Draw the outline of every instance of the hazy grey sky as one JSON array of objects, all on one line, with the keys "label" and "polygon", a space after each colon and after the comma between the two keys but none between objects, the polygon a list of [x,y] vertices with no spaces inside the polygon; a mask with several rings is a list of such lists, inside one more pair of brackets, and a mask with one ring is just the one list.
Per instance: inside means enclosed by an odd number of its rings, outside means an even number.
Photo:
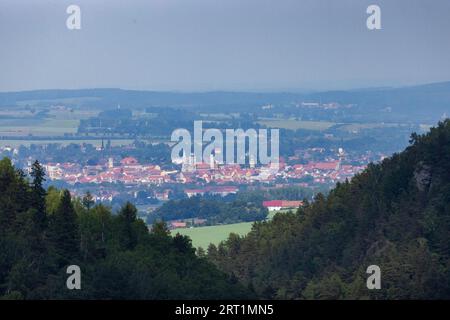
[{"label": "hazy grey sky", "polygon": [[[117,87],[135,89],[196,91],[213,90],[274,90],[327,89],[411,84],[450,80],[450,0],[444,0],[185,0],[156,0],[136,1],[99,0],[43,1],[0,0],[0,91],[59,88]],[[366,7],[371,4],[378,4],[382,11],[382,30],[369,31],[366,27]],[[81,30],[71,31],[66,28],[66,7],[74,3],[81,7]]]}]

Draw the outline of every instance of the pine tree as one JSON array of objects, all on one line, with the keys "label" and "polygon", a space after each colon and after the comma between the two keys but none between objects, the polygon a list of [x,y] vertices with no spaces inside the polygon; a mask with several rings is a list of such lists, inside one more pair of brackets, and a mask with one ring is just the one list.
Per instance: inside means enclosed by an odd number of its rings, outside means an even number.
[{"label": "pine tree", "polygon": [[132,222],[136,221],[137,215],[137,210],[135,206],[129,202],[127,202],[121,209],[119,213],[119,216],[124,219],[125,222],[129,224],[134,223]]},{"label": "pine tree", "polygon": [[137,211],[136,207],[129,202],[127,202],[121,209],[119,213],[119,225],[121,237],[121,242],[122,246],[126,249],[133,249],[137,242],[137,238],[136,231],[134,227],[134,223],[137,218]]},{"label": "pine tree", "polygon": [[16,199],[19,190],[21,190],[21,181],[13,167],[10,159],[5,158],[0,161],[0,236],[5,232],[12,231],[16,222],[18,212],[22,206]]},{"label": "pine tree", "polygon": [[167,225],[164,221],[160,221],[153,224],[152,227],[151,231],[153,235],[164,238],[170,236],[170,231],[167,226]]},{"label": "pine tree", "polygon": [[39,231],[43,231],[45,229],[47,221],[46,210],[45,198],[47,193],[43,186],[43,182],[45,181],[45,171],[38,161],[36,160],[32,165],[30,174],[33,179],[31,186],[32,190],[31,201],[32,206],[36,210],[33,219],[36,226]]},{"label": "pine tree", "polygon": [[72,204],[69,190],[63,190],[60,202],[50,222],[49,235],[49,239],[57,255],[59,263],[63,265],[69,263],[71,263],[78,258],[79,252],[79,236],[77,219],[77,215]]}]

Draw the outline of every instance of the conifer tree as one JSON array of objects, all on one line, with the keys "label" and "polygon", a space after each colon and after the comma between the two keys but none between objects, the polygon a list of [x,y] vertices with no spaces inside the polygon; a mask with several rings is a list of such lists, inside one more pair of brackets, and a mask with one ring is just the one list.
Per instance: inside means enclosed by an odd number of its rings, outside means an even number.
[{"label": "conifer tree", "polygon": [[49,233],[49,239],[58,257],[58,261],[62,264],[72,263],[72,261],[78,258],[79,250],[79,236],[77,219],[77,215],[72,204],[70,192],[65,189],[62,193],[60,202],[50,222]]},{"label": "conifer tree", "polygon": [[45,179],[45,171],[38,161],[36,160],[32,165],[30,174],[33,179],[31,186],[32,191],[31,198],[31,203],[35,211],[33,218],[35,224],[38,230],[42,231],[45,229],[47,221],[46,213],[46,209],[45,198],[47,193],[43,186]]},{"label": "conifer tree", "polygon": [[133,249],[137,242],[137,237],[136,232],[134,227],[134,223],[137,218],[137,211],[136,207],[129,202],[127,202],[121,209],[119,213],[119,221],[120,225],[119,226],[121,233],[121,242],[122,246],[126,249]]}]

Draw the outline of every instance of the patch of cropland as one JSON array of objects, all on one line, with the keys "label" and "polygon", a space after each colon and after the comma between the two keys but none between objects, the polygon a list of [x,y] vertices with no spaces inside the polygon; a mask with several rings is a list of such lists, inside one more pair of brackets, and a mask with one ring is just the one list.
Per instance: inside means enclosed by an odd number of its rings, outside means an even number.
[{"label": "patch of cropland", "polygon": [[297,130],[301,129],[305,130],[322,131],[330,128],[335,124],[331,122],[309,121],[303,121],[292,119],[286,119],[282,120],[276,119],[268,119],[266,120],[262,120],[258,122],[260,124],[269,128],[277,128],[291,130]]},{"label": "patch of cropland", "polygon": [[[193,246],[197,248],[207,249],[211,244],[216,246],[227,239],[230,234],[235,234],[240,236],[244,236],[248,234],[251,230],[254,222],[242,222],[240,223],[229,224],[221,225],[209,226],[185,228],[178,228],[171,230],[172,235],[176,235],[178,232],[182,235],[188,236],[192,241]],[[288,212],[291,210],[281,210],[277,211],[269,211],[266,219],[269,220],[273,218],[278,212]]]},{"label": "patch of cropland", "polygon": [[221,242],[227,239],[230,234],[233,233],[241,236],[245,236],[252,229],[253,222],[244,222],[240,223],[221,225],[199,227],[187,228],[180,228],[171,230],[171,234],[174,235],[178,233],[182,235],[187,236],[192,240],[192,245],[197,248],[201,248],[206,249],[211,244],[217,245]]}]

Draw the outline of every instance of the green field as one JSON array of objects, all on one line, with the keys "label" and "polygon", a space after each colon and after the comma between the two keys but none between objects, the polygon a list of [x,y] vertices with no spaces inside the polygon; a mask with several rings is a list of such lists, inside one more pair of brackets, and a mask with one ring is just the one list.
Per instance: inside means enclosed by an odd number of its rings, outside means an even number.
[{"label": "green field", "polygon": [[313,130],[322,131],[331,127],[336,124],[332,122],[320,121],[305,121],[290,119],[268,119],[264,120],[258,121],[259,124],[264,125],[270,128],[276,128],[292,130],[304,129],[305,130]]},{"label": "green field", "polygon": [[[22,145],[27,147],[32,144],[39,145],[46,144],[50,144],[54,143],[63,145],[76,144],[82,144],[84,143],[91,144],[96,147],[101,146],[101,139],[72,139],[38,140],[20,140],[7,139],[3,140],[0,140],[0,147],[4,147],[7,146],[16,148]],[[129,145],[134,141],[130,139],[111,139],[111,146],[115,146]]]},{"label": "green field", "polygon": [[14,120],[18,123],[16,125],[10,121],[6,124],[4,121],[0,121],[0,136],[22,136],[26,135],[43,136],[57,135],[61,136],[65,133],[76,133],[79,122],[79,120],[48,119],[40,122],[27,124],[22,120]]},{"label": "green field", "polygon": [[401,126],[401,124],[391,123],[349,123],[351,124],[347,124],[340,127],[339,130],[341,130],[349,132],[358,132],[362,130],[367,130],[381,128],[397,127]]},{"label": "green field", "polygon": [[222,241],[227,239],[230,233],[235,233],[241,235],[246,235],[251,229],[253,222],[245,222],[241,223],[232,224],[224,225],[210,226],[191,228],[185,228],[175,229],[170,232],[174,235],[178,233],[189,236],[192,240],[193,246],[196,247],[201,247],[207,249],[208,245],[212,243],[216,245]]},{"label": "green field", "polygon": [[0,136],[62,136],[67,133],[72,134],[76,133],[81,119],[86,119],[90,117],[95,116],[98,112],[94,110],[82,110],[54,109],[48,110],[47,118],[40,118],[35,116],[34,112],[40,111],[35,109],[34,111],[21,109],[15,110],[2,109],[0,112]]},{"label": "green field", "polygon": [[[210,243],[217,245],[222,241],[227,239],[230,233],[235,233],[243,236],[250,232],[253,222],[243,222],[234,224],[211,226],[200,227],[190,228],[182,228],[171,230],[173,236],[177,233],[188,236],[192,239],[193,247],[201,247],[206,249]],[[278,211],[270,211],[266,219],[270,221],[277,212],[287,212],[290,210],[282,210]]]}]

